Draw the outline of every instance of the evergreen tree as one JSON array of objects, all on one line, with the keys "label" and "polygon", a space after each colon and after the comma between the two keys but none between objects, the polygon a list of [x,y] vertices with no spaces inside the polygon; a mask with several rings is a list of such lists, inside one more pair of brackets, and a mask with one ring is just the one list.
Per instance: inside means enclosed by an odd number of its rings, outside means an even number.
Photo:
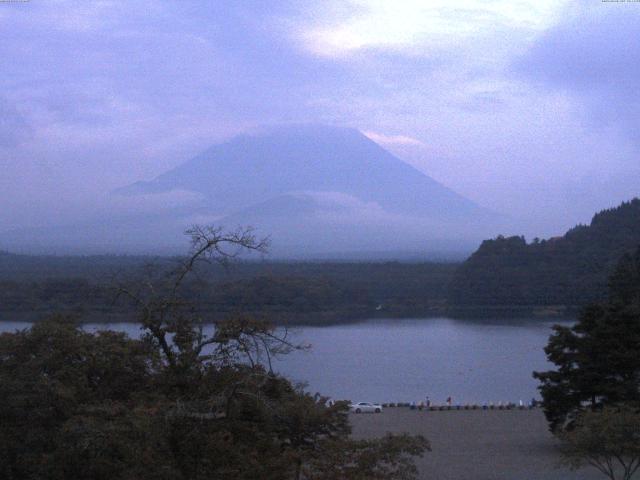
[{"label": "evergreen tree", "polygon": [[613,271],[619,259],[625,254],[632,253],[640,243],[640,199],[636,198],[617,207],[597,213],[588,226],[578,225],[563,236],[527,243],[523,237],[506,237],[500,236],[493,240],[486,240],[457,270],[449,286],[449,304],[458,307],[490,306],[522,306],[563,305],[573,307],[607,301],[607,278]]},{"label": "evergreen tree", "polygon": [[593,305],[584,309],[577,323],[571,327],[556,326],[545,351],[549,360],[557,366],[556,370],[544,372],[534,372],[534,377],[541,381],[540,389],[546,416],[553,431],[561,429],[576,418],[585,409],[595,409],[601,406],[622,403],[640,404],[640,312],[640,249],[633,255],[625,255],[620,261],[610,279],[609,301],[602,305]]}]

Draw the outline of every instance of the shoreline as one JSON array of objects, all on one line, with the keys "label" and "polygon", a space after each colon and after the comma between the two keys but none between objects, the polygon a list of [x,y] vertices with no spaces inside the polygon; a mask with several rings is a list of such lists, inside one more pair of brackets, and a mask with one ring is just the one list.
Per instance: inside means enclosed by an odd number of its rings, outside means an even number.
[{"label": "shoreline", "polygon": [[[533,313],[528,309],[529,315],[522,311],[518,314],[511,315],[504,311],[500,313],[487,311],[482,315],[453,315],[448,311],[436,312],[421,312],[399,315],[375,312],[369,315],[345,316],[337,312],[320,312],[312,314],[305,314],[269,312],[242,312],[243,314],[265,319],[277,327],[330,327],[344,325],[355,325],[369,322],[384,321],[424,320],[447,319],[467,323],[478,323],[516,325],[534,322],[572,322],[576,320],[577,316],[570,313],[564,314],[549,314]],[[80,324],[113,324],[140,323],[135,320],[136,312],[126,312],[108,313],[101,311],[63,309],[59,311],[14,311],[0,310],[0,323],[10,323],[14,322],[35,323],[57,314],[68,315],[77,317]],[[233,315],[233,312],[211,314],[212,320],[204,323],[213,324]]]}]

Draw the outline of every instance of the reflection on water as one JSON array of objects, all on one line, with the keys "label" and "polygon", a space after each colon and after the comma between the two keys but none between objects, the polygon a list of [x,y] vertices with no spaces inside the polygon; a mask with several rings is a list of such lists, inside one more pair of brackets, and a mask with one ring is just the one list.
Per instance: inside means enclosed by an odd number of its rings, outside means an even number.
[{"label": "reflection on water", "polygon": [[[385,402],[396,401],[422,401],[428,395],[433,403],[442,403],[450,395],[455,403],[525,401],[537,396],[536,382],[531,375],[532,371],[549,368],[543,350],[554,322],[539,320],[508,322],[502,321],[460,321],[444,319],[379,320],[329,327],[300,327],[292,330],[293,338],[300,343],[311,343],[312,349],[308,352],[296,352],[280,358],[273,367],[295,381],[306,381],[310,391],[339,398]],[[85,328],[92,330],[108,328],[125,331],[132,336],[138,336],[141,332],[138,324],[123,323],[111,325],[88,324]],[[0,322],[0,331],[11,331],[30,325],[23,322]]]}]

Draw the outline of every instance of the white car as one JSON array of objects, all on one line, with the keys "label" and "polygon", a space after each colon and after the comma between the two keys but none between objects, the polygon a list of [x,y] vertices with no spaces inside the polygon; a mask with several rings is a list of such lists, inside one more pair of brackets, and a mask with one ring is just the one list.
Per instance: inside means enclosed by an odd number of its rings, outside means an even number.
[{"label": "white car", "polygon": [[378,404],[374,404],[365,402],[359,402],[361,403],[351,404],[350,407],[350,411],[356,413],[381,413],[382,409],[382,406]]}]

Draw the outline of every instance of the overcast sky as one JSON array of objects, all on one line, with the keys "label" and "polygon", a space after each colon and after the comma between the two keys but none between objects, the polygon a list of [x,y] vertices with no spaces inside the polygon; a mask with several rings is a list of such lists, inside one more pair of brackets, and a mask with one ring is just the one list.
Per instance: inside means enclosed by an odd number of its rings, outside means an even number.
[{"label": "overcast sky", "polygon": [[541,236],[559,233],[575,223],[588,221],[594,212],[640,194],[640,96],[640,2],[537,0],[414,0],[150,1],[33,0],[0,3],[0,229],[71,222],[106,208],[105,198],[109,190],[140,179],[148,179],[186,160],[212,144],[261,125],[297,122],[313,122],[355,127],[424,172],[480,204],[514,216],[524,217]]}]

